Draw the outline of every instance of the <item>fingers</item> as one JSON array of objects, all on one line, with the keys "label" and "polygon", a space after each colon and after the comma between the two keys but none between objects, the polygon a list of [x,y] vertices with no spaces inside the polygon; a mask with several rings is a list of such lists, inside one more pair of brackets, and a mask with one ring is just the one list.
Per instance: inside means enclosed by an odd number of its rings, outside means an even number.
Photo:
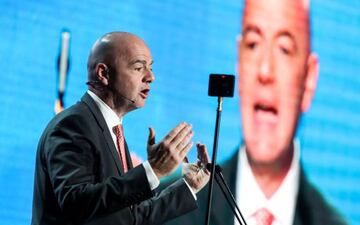
[{"label": "fingers", "polygon": [[191,130],[191,125],[183,122],[178,125],[172,130],[169,133],[162,141],[155,145],[155,133],[152,128],[149,129],[148,152],[149,162],[153,169],[156,175],[160,178],[168,175],[174,171],[184,159],[184,158],[194,144],[190,141],[193,134]]},{"label": "fingers", "polygon": [[200,170],[204,170],[204,171],[207,175],[209,172],[206,167],[206,166],[210,161],[210,159],[207,150],[206,145],[202,144],[198,142],[197,144],[198,160],[197,165],[202,169]]},{"label": "fingers", "polygon": [[183,164],[182,175],[183,173],[184,178],[190,186],[194,192],[195,194],[199,191],[206,185],[210,178],[210,172],[203,166],[205,165],[210,162],[210,161],[207,150],[206,145],[197,142],[197,146],[198,158],[199,159],[197,164],[193,163],[187,163]]},{"label": "fingers", "polygon": [[173,140],[178,134],[187,124],[184,122],[183,122],[179,124],[173,129],[172,129],[164,139],[164,141],[167,141],[172,142]]},{"label": "fingers", "polygon": [[189,142],[193,135],[192,126],[193,125],[187,124],[186,124],[173,139],[171,142],[174,146],[176,146],[180,149],[181,149]]},{"label": "fingers", "polygon": [[151,127],[149,127],[149,132],[148,141],[148,145],[154,145],[155,143],[155,130]]},{"label": "fingers", "polygon": [[193,145],[192,141],[191,143],[191,137],[192,139],[194,133],[192,130],[192,125],[184,122],[182,122],[176,127],[165,137],[163,142],[167,144],[172,151],[177,152],[177,153],[181,160],[184,158]]},{"label": "fingers", "polygon": [[210,173],[206,170],[200,167],[195,164],[184,164],[183,166],[182,173],[186,181],[190,186],[194,192],[195,193],[197,193],[199,191],[206,185],[210,178]]},{"label": "fingers", "polygon": [[185,157],[186,157],[187,154],[192,147],[193,146],[193,142],[189,142],[189,144],[188,142],[182,150],[180,150],[179,155],[179,156],[181,159]]},{"label": "fingers", "polygon": [[[178,134],[179,138],[183,138],[180,141],[180,142],[174,140],[174,142],[172,143],[176,148],[179,152],[181,152],[185,150],[186,150],[187,145],[191,142],[191,138],[193,137],[194,133],[193,131],[189,131],[191,132],[187,133],[185,137],[183,137],[179,135]],[[192,142],[191,147],[193,144]]]},{"label": "fingers", "polygon": [[180,150],[181,149],[188,143],[191,138],[193,134],[192,127],[193,126],[184,122],[183,122],[178,125],[172,130],[169,133],[164,139],[164,142],[166,142],[176,147],[179,146]]},{"label": "fingers", "polygon": [[197,146],[198,158],[200,162],[206,165],[206,164],[210,162],[210,159],[208,154],[206,145],[202,144],[198,142],[196,146]]}]

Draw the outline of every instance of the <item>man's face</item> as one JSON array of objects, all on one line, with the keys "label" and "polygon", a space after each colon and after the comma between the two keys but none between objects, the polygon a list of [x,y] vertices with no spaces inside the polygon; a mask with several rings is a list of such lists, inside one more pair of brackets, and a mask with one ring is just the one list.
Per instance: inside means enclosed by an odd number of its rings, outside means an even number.
[{"label": "man's face", "polygon": [[155,78],[152,72],[152,57],[149,49],[142,40],[135,38],[131,38],[126,44],[127,46],[120,49],[115,61],[115,76],[111,82],[113,85],[115,104],[123,106],[125,113],[137,108],[143,107],[150,91],[150,83],[154,81]]},{"label": "man's face", "polygon": [[247,152],[251,160],[258,163],[272,163],[288,157],[300,113],[308,108],[315,88],[317,71],[317,61],[315,55],[309,55],[309,40],[308,13],[300,1],[284,0],[271,1],[267,0],[252,0],[247,1],[244,12],[242,38],[239,42],[239,62],[238,67],[239,77],[239,88],[244,136]]}]

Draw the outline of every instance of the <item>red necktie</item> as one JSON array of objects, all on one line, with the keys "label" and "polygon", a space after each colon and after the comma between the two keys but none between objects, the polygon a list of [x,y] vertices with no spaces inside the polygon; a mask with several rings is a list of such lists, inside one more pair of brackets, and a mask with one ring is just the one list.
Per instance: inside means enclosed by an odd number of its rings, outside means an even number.
[{"label": "red necktie", "polygon": [[126,158],[125,143],[124,138],[122,125],[120,124],[114,127],[113,126],[113,130],[116,136],[117,148],[120,160],[121,160],[123,166],[123,170],[125,174],[128,170],[128,167]]},{"label": "red necktie", "polygon": [[259,210],[255,213],[256,223],[258,225],[271,225],[274,219],[274,217],[267,209],[263,208]]}]

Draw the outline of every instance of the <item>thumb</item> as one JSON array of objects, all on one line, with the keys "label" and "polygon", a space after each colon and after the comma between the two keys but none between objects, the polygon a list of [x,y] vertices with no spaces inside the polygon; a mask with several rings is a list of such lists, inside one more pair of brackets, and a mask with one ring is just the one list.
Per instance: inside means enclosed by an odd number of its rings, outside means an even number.
[{"label": "thumb", "polygon": [[155,143],[155,130],[151,127],[149,127],[149,132],[148,141],[148,145],[154,145]]}]

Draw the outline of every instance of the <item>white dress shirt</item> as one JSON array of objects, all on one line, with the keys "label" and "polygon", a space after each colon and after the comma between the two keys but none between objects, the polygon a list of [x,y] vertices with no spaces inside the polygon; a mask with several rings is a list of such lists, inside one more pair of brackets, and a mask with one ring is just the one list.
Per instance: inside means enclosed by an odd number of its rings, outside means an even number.
[{"label": "white dress shirt", "polygon": [[[114,142],[115,147],[118,148],[116,142],[117,141],[115,133],[113,131],[113,127],[122,124],[122,118],[117,115],[110,107],[95,94],[89,90],[87,92],[92,98],[94,100],[96,104],[99,108],[105,120],[110,133]],[[142,164],[146,172],[146,174],[151,190],[153,190],[159,186],[160,182],[150,165],[148,161],[146,161],[142,163]]]},{"label": "white dress shirt", "polygon": [[[274,217],[272,225],[292,225],[295,212],[295,208],[299,185],[300,163],[300,149],[298,141],[294,141],[294,153],[290,168],[286,176],[281,184],[274,194],[273,194],[268,200],[260,188],[250,167],[244,146],[239,150],[237,174],[236,186],[237,190],[236,199],[239,205],[241,211],[248,225],[256,225],[255,214],[259,209],[266,208]],[[236,218],[235,219],[235,224],[238,225]]]}]

